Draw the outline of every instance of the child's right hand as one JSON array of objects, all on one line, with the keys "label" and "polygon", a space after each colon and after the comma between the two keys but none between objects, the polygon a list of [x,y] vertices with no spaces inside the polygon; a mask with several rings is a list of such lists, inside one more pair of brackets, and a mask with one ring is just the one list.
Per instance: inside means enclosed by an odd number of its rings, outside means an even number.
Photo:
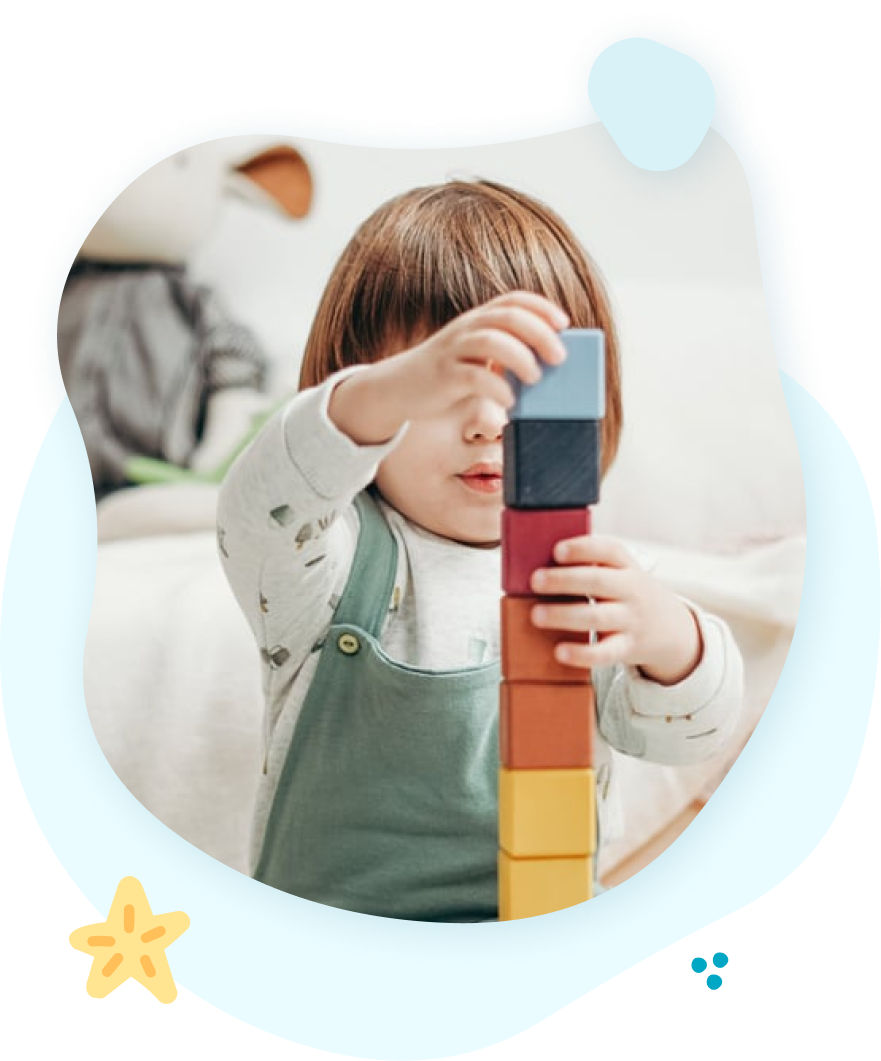
[{"label": "child's right hand", "polygon": [[[557,333],[569,324],[567,315],[542,295],[521,291],[506,293],[464,313],[411,349],[394,355],[343,381],[332,396],[329,414],[336,425],[359,444],[379,443],[391,438],[405,421],[438,416],[466,398],[485,397],[507,410],[515,403],[511,385],[492,366],[509,370],[526,384],[536,383],[542,373],[535,355],[552,366],[564,361],[567,352]],[[371,394],[380,400],[371,402]]]},{"label": "child's right hand", "polygon": [[542,374],[535,355],[553,366],[564,360],[567,352],[557,333],[569,323],[566,314],[543,296],[526,292],[513,292],[498,297],[461,315],[414,348],[383,363],[405,398],[408,420],[438,415],[464,399],[476,396],[488,398],[508,410],[514,403],[512,388],[500,373],[491,370],[489,362],[509,370],[526,384],[536,383]]}]

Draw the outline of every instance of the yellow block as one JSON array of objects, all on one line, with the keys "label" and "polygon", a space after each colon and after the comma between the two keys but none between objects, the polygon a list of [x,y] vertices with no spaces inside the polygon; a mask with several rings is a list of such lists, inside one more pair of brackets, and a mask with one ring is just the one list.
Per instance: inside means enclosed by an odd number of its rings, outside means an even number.
[{"label": "yellow block", "polygon": [[589,857],[537,859],[517,859],[499,851],[499,919],[503,921],[532,917],[560,910],[590,899],[592,894],[593,859]]},{"label": "yellow block", "polygon": [[533,769],[511,770],[501,768],[499,776],[499,845],[509,854],[518,858],[533,858],[594,855],[596,846],[595,776],[593,769]]}]

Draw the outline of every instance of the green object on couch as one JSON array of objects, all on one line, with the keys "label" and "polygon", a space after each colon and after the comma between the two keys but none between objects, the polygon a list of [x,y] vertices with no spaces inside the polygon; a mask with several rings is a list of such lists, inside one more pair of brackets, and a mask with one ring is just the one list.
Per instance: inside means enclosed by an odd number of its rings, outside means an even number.
[{"label": "green object on couch", "polygon": [[157,459],[143,456],[132,457],[125,464],[125,472],[129,480],[135,485],[149,485],[173,483],[192,483],[219,484],[225,477],[232,464],[260,432],[271,417],[290,399],[286,395],[280,402],[254,417],[251,427],[228,455],[212,470],[199,472]]}]

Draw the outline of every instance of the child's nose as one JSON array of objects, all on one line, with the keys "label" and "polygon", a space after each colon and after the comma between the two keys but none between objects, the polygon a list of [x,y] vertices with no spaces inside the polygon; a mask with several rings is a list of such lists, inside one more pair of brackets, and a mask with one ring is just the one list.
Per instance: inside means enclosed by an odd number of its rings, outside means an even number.
[{"label": "child's nose", "polygon": [[490,401],[476,401],[465,424],[465,437],[467,441],[497,441],[501,440],[506,417],[500,406]]}]

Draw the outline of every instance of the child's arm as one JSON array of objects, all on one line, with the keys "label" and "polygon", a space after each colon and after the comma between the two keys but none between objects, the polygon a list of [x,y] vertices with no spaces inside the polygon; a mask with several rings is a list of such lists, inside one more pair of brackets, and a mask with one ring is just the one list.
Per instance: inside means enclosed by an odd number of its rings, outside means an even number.
[{"label": "child's arm", "polygon": [[596,631],[599,637],[593,645],[562,640],[556,650],[561,661],[576,668],[590,667],[594,671],[599,728],[605,739],[619,751],[655,762],[681,765],[705,759],[719,750],[732,735],[743,699],[743,663],[727,624],[678,597],[641,569],[618,542],[600,535],[574,538],[558,545],[554,555],[560,566],[533,573],[533,588],[537,593],[581,597],[579,602],[541,605],[533,615],[537,626],[565,631]]},{"label": "child's arm", "polygon": [[[569,323],[565,314],[541,295],[514,291],[464,313],[417,345],[374,363],[339,371],[321,386],[298,394],[267,426],[232,466],[223,484],[218,506],[218,536],[225,572],[270,666],[287,670],[305,659],[316,639],[329,624],[335,555],[342,551],[350,565],[358,530],[349,503],[375,476],[380,462],[397,445],[411,420],[443,415],[464,398],[484,397],[509,407],[515,402],[510,384],[486,366],[488,359],[518,375],[523,382],[535,382],[540,373],[534,350],[548,363],[559,363],[567,354],[555,330]],[[342,535],[334,533],[341,510],[348,509]]]},{"label": "child's arm", "polygon": [[671,765],[687,765],[710,757],[720,751],[732,736],[740,714],[743,696],[743,661],[728,627],[721,619],[688,605],[700,630],[702,643],[701,661],[689,675],[673,685],[663,685],[645,677],[637,667],[620,664],[596,669],[593,676],[597,695],[598,727],[605,740],[618,751],[653,762]]},{"label": "child's arm", "polygon": [[333,392],[344,379],[365,370],[360,366],[341,371],[320,386],[298,393],[267,425],[235,462],[223,482],[218,502],[218,546],[224,571],[258,643],[264,663],[264,686],[276,672],[280,682],[289,681],[331,622],[334,588],[344,582],[353,557],[358,532],[357,517],[351,504],[356,494],[373,480],[380,460],[394,448],[406,430],[406,422],[383,445],[358,445],[331,422],[326,411]]}]

